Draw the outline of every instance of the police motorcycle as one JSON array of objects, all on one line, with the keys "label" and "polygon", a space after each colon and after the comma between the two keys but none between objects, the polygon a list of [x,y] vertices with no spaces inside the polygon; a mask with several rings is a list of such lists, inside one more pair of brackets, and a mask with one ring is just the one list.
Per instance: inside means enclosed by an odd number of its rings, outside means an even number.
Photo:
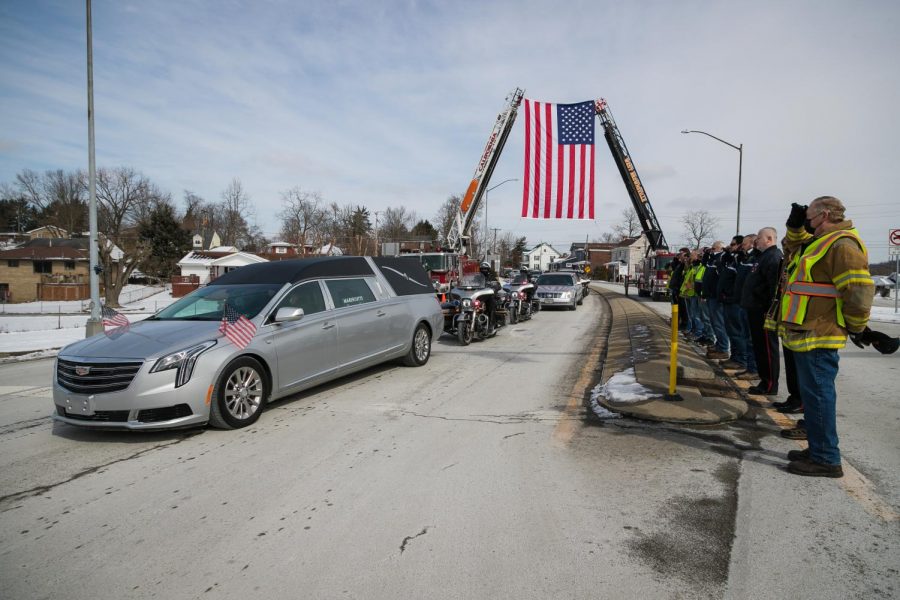
[{"label": "police motorcycle", "polygon": [[512,324],[530,319],[534,314],[540,310],[540,302],[535,296],[535,286],[527,272],[520,272],[512,277],[509,283],[503,286],[509,295],[509,305],[508,314],[509,322]]},{"label": "police motorcycle", "polygon": [[506,324],[508,300],[509,295],[500,285],[498,281],[487,281],[484,266],[481,271],[461,275],[457,286],[450,290],[450,301],[442,304],[444,316],[444,331],[455,336],[462,345],[469,345],[474,339],[482,340],[494,336],[498,330]]}]

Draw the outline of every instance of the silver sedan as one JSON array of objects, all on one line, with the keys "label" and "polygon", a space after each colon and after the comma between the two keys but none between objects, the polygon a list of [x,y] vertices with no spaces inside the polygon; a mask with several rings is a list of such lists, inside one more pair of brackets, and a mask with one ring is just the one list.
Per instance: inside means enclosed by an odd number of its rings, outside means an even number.
[{"label": "silver sedan", "polygon": [[211,424],[223,428],[245,427],[256,421],[267,402],[388,360],[400,359],[409,366],[422,366],[429,360],[432,337],[442,331],[443,314],[426,273],[416,262],[391,258],[331,257],[253,264],[231,271],[147,319],[67,346],[58,353],[53,381],[54,419],[73,425],[100,428],[155,429]]}]

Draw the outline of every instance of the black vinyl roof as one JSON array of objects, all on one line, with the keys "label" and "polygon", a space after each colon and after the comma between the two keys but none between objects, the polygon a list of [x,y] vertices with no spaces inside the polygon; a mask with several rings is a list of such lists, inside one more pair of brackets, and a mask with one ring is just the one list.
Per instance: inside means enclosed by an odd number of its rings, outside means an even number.
[{"label": "black vinyl roof", "polygon": [[328,256],[250,264],[230,271],[212,281],[208,285],[221,285],[267,283],[279,284],[296,282],[317,277],[335,277],[372,275],[373,271],[364,257],[354,256]]}]

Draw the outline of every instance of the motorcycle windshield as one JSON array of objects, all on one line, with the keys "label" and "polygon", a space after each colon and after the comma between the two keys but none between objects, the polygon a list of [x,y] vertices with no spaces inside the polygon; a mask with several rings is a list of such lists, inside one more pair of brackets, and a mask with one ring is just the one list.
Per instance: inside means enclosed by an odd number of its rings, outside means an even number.
[{"label": "motorcycle windshield", "polygon": [[485,278],[483,274],[479,273],[473,273],[471,274],[465,274],[460,277],[459,284],[459,288],[470,289],[479,289],[485,287]]}]

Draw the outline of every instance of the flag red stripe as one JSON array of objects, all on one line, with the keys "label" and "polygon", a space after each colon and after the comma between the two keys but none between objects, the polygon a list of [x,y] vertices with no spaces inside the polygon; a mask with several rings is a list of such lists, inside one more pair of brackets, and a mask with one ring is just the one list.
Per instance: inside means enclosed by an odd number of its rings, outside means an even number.
[{"label": "flag red stripe", "polygon": [[530,143],[531,127],[530,115],[531,113],[531,101],[526,99],[525,102],[525,157],[522,211],[521,217],[528,217],[528,202],[530,186],[530,157],[531,147]]},{"label": "flag red stripe", "polygon": [[551,118],[551,111],[552,105],[549,103],[545,103],[545,131],[546,149],[545,172],[545,183],[544,206],[543,215],[545,219],[550,217],[550,212],[552,195],[551,194],[553,151],[553,134],[558,135],[559,131],[554,131],[555,120]]},{"label": "flag red stripe", "polygon": [[539,208],[541,173],[541,166],[540,162],[541,150],[541,138],[540,133],[542,128],[541,117],[541,102],[535,102],[535,109],[534,113],[535,119],[535,162],[534,166],[535,172],[535,178],[533,192],[532,217],[537,219],[540,213]]},{"label": "flag red stripe", "polygon": [[564,168],[564,150],[563,145],[559,144],[557,146],[557,187],[555,200],[556,204],[556,218],[562,218],[563,192]]},{"label": "flag red stripe", "polygon": [[589,181],[589,219],[595,219],[594,206],[594,196],[595,192],[594,175],[594,145],[588,146],[590,154]]},{"label": "flag red stripe", "polygon": [[584,214],[585,187],[586,179],[585,175],[586,149],[585,145],[580,145],[579,150],[580,165],[579,200],[579,219],[584,219]]},{"label": "flag red stripe", "polygon": [[569,165],[568,173],[569,171],[567,210],[567,218],[573,218],[574,198],[574,183],[575,175],[574,171],[575,167],[574,152],[575,152],[574,145],[569,145]]}]

